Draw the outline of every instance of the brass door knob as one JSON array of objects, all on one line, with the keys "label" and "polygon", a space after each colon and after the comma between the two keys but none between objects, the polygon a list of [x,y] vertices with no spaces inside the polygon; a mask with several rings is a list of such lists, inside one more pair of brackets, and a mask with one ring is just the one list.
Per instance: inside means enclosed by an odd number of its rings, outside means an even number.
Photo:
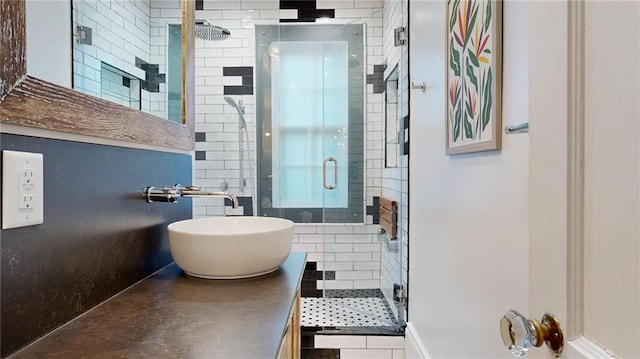
[{"label": "brass door knob", "polygon": [[528,319],[515,310],[509,310],[501,320],[500,325],[502,338],[505,345],[515,356],[519,357],[525,355],[531,347],[540,347],[544,342],[558,357],[562,351],[564,340],[563,334],[558,321],[552,314],[545,314],[540,322]]}]

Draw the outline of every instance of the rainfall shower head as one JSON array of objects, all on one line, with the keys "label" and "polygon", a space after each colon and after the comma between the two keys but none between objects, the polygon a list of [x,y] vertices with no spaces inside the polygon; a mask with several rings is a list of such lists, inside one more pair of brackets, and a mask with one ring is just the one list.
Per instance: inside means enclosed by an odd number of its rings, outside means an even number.
[{"label": "rainfall shower head", "polygon": [[239,115],[240,127],[246,129],[247,125],[243,113],[244,115],[244,105],[243,107],[240,100],[240,104],[236,103],[236,101],[232,98],[228,96],[224,96],[224,100],[233,107],[235,108]]},{"label": "rainfall shower head", "polygon": [[219,41],[227,39],[230,35],[230,31],[224,28],[218,26],[212,25],[206,20],[196,20],[195,27],[195,32],[196,38],[204,40],[213,41]]}]

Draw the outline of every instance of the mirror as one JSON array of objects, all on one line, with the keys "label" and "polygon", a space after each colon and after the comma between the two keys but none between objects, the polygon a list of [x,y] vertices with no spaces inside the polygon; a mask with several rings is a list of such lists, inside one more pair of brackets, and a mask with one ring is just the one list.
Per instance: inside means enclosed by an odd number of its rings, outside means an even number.
[{"label": "mirror", "polygon": [[181,122],[181,79],[182,75],[181,34],[181,0],[117,1],[73,0],[72,4],[74,40],[73,45],[73,88],[81,92],[98,97],[138,110],[177,122]]},{"label": "mirror", "polygon": [[385,167],[389,168],[398,166],[398,161],[400,150],[400,114],[398,104],[398,93],[399,89],[398,76],[398,66],[396,66],[389,74],[385,82],[385,113]]},{"label": "mirror", "polygon": [[[0,1],[0,23],[7,24],[2,30],[4,35],[0,37],[0,58],[4,59],[0,65],[0,123],[10,125],[17,131],[21,128],[28,127],[51,131],[63,132],[123,141],[143,145],[148,145],[188,151],[193,150],[195,106],[194,100],[195,26],[195,2],[190,0],[179,0],[182,23],[181,42],[182,75],[181,88],[181,115],[182,123],[177,123],[70,89],[66,86],[42,80],[31,72],[32,67],[26,56],[26,25],[27,21],[26,0]],[[63,71],[54,67],[51,71]]]}]

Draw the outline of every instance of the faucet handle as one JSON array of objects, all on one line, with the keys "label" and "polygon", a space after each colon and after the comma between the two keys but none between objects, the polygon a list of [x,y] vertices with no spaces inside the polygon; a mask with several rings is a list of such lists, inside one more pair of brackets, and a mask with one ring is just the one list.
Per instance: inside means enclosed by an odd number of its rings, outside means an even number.
[{"label": "faucet handle", "polygon": [[180,196],[179,191],[176,187],[167,187],[157,188],[153,186],[149,186],[144,189],[143,194],[145,196],[148,203],[155,202],[162,202],[177,203]]}]

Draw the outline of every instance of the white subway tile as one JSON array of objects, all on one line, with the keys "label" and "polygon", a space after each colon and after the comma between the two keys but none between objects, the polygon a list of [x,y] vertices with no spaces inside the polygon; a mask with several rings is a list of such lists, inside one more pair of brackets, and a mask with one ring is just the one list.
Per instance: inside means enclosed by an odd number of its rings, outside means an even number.
[{"label": "white subway tile", "polygon": [[319,280],[317,281],[318,289],[354,289],[354,281],[348,280],[330,280],[322,281],[324,280]]},{"label": "white subway tile", "polygon": [[335,253],[335,257],[336,261],[372,261],[373,257],[372,253]]},{"label": "white subway tile", "polygon": [[316,249],[316,244],[302,243],[297,243],[299,244],[294,244],[292,245],[292,249],[293,251],[304,252],[318,252]]},{"label": "white subway tile", "polygon": [[323,243],[324,239],[322,235],[312,234],[306,234],[302,233],[300,234],[299,235],[299,239],[300,243]]},{"label": "white subway tile", "polygon": [[314,347],[317,348],[366,348],[366,336],[335,335],[316,335],[314,338]]},{"label": "white subway tile", "polygon": [[343,270],[339,271],[336,271],[336,280],[369,280],[373,279],[372,276],[372,271],[352,271]]},{"label": "white subway tile", "polygon": [[367,344],[366,348],[371,349],[404,349],[405,345],[405,338],[402,336],[366,336]]},{"label": "white subway tile", "polygon": [[392,359],[392,350],[378,349],[340,349],[340,358],[343,359]]},{"label": "white subway tile", "polygon": [[355,280],[353,281],[353,285],[354,289],[362,289],[379,288],[380,284],[380,280]]},{"label": "white subway tile", "polygon": [[330,252],[353,252],[353,245],[351,244],[341,244],[327,243],[324,247],[325,251]]}]

